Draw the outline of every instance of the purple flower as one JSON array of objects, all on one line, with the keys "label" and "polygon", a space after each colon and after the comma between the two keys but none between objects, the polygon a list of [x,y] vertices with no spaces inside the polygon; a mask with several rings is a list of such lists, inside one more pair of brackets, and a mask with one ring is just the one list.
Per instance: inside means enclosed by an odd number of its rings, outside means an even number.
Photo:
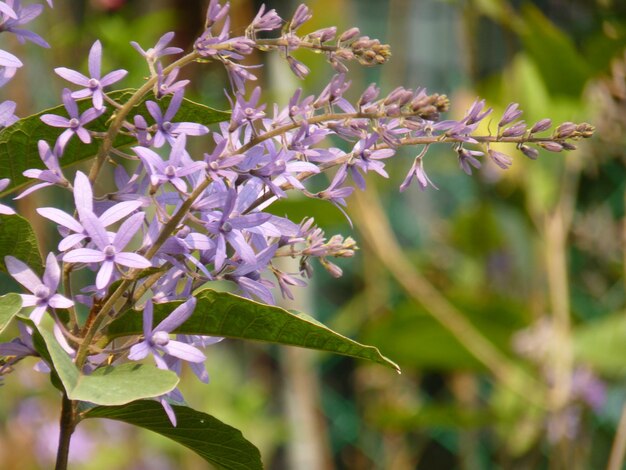
[{"label": "purple flower", "polygon": [[365,180],[361,174],[357,170],[357,168],[366,174],[370,169],[387,179],[388,175],[384,168],[384,163],[378,160],[389,158],[395,154],[394,149],[380,149],[376,150],[374,147],[379,137],[377,133],[372,133],[365,138],[358,141],[351,152],[352,156],[348,162],[347,167],[356,185],[363,191],[366,185]]},{"label": "purple flower", "polygon": [[216,214],[210,213],[205,214],[208,220],[205,224],[208,231],[216,235],[216,251],[214,261],[215,269],[218,270],[223,266],[227,257],[226,250],[227,241],[234,249],[244,262],[251,264],[256,263],[256,258],[253,250],[246,240],[242,230],[259,226],[266,222],[272,217],[271,214],[262,213],[258,212],[245,215],[238,215],[235,210],[237,202],[237,193],[235,189],[230,189],[226,191],[226,201],[221,209],[221,213]]},{"label": "purple flower", "polygon": [[195,161],[190,163],[184,159],[185,154],[186,136],[182,134],[173,142],[169,160],[163,161],[161,157],[152,150],[142,147],[134,147],[133,149],[142,161],[149,175],[152,186],[156,188],[167,182],[171,183],[177,190],[183,193],[187,192],[187,183],[182,178],[205,169],[208,163],[202,161]]},{"label": "purple flower", "polygon": [[262,4],[257,14],[251,23],[249,27],[253,32],[262,31],[268,31],[276,29],[280,27],[282,23],[282,19],[280,17],[277,13],[275,9],[268,10],[266,13],[265,9],[265,5]]},{"label": "purple flower", "polygon": [[186,80],[175,81],[178,76],[180,69],[175,67],[167,76],[163,76],[163,70],[162,66],[159,62],[157,65],[157,98],[159,99],[168,94],[173,94],[184,88],[190,81]]},{"label": "purple flower", "polygon": [[401,193],[406,190],[414,177],[416,179],[419,187],[422,191],[426,189],[429,185],[436,189],[438,189],[434,183],[430,180],[425,171],[423,167],[423,157],[425,152],[422,152],[419,156],[415,158],[414,162],[400,188]]},{"label": "purple flower", "polygon": [[17,19],[17,15],[15,11],[7,4],[4,2],[0,2],[0,14],[4,17],[10,18],[13,19]]},{"label": "purple flower", "polygon": [[[0,204],[0,214],[3,215],[14,215],[15,211],[10,207],[2,204]],[[0,180],[0,192],[2,192],[9,184],[11,179],[5,178],[1,179]]]},{"label": "purple flower", "polygon": [[87,232],[98,249],[80,248],[67,252],[63,257],[63,261],[70,263],[101,263],[96,279],[96,288],[102,290],[108,285],[113,275],[113,269],[117,266],[145,269],[151,266],[151,262],[139,254],[122,251],[141,227],[145,216],[145,213],[138,213],[131,216],[123,223],[112,239],[102,223],[93,213],[87,212],[82,214],[81,220]]},{"label": "purple flower", "polygon": [[251,124],[258,119],[261,119],[266,116],[264,111],[266,104],[260,105],[258,103],[261,93],[260,87],[256,87],[251,94],[249,100],[245,100],[244,96],[238,93],[234,104],[232,107],[232,113],[231,117],[230,130],[233,130],[245,123]]},{"label": "purple flower", "polygon": [[168,365],[160,353],[164,353],[191,363],[200,363],[206,361],[206,356],[197,348],[184,342],[170,339],[170,333],[186,321],[194,311],[197,300],[193,297],[178,307],[167,317],[153,329],[153,304],[151,299],[146,302],[143,312],[143,326],[144,340],[131,347],[128,359],[137,361],[145,358],[148,354],[152,354],[158,367],[162,369],[168,369]]},{"label": "purple flower", "polygon": [[468,125],[471,125],[479,122],[487,116],[492,112],[492,108],[489,108],[484,111],[483,110],[485,106],[485,100],[480,100],[476,99],[466,114],[466,115],[462,121]]},{"label": "purple flower", "polygon": [[496,165],[503,169],[507,169],[511,166],[512,162],[511,158],[507,155],[503,153],[491,149],[488,150],[488,155]]},{"label": "purple flower", "polygon": [[155,46],[144,51],[138,43],[133,41],[130,43],[132,47],[136,49],[140,54],[146,58],[149,63],[154,63],[162,57],[168,55],[178,54],[184,51],[183,49],[176,47],[166,47],[174,37],[174,32],[166,33],[160,38]]},{"label": "purple flower", "polygon": [[41,139],[38,143],[38,148],[40,157],[48,170],[31,169],[24,171],[23,175],[29,178],[37,179],[44,182],[32,186],[21,193],[16,199],[20,199],[37,190],[48,186],[55,185],[68,186],[69,182],[64,178],[59,162],[59,156],[57,153],[57,149],[51,150],[47,142]]},{"label": "purple flower", "polygon": [[[73,190],[76,209],[79,216],[80,222],[68,214],[58,209],[50,207],[38,208],[37,212],[42,216],[57,223],[67,234],[59,244],[58,249],[61,251],[66,251],[91,236],[83,223],[84,214],[93,214],[93,195],[91,185],[86,175],[78,170],[75,177],[74,186]],[[104,228],[117,222],[139,208],[142,204],[142,200],[133,200],[118,203],[109,208],[98,217],[100,223]],[[76,232],[71,234],[67,231]]]},{"label": "purple flower", "polygon": [[5,51],[0,50],[0,86],[2,86],[8,82],[15,74],[18,68],[23,66],[23,63],[15,56]]},{"label": "purple flower", "polygon": [[[49,48],[49,44],[40,36],[32,32],[18,27],[35,19],[42,12],[43,7],[38,4],[28,5],[24,7],[21,6],[20,0],[8,0],[9,9],[3,8],[1,12],[3,17],[0,24],[0,32],[5,31],[15,34],[19,42],[23,43],[27,40],[32,42],[42,47]],[[15,17],[11,18],[10,12],[15,13]]]},{"label": "purple flower", "polygon": [[512,122],[517,119],[522,115],[522,111],[518,109],[519,104],[515,103],[510,103],[507,107],[504,112],[502,117],[498,124],[498,127],[502,127]]},{"label": "purple flower", "polygon": [[213,24],[219,21],[227,15],[229,11],[230,7],[230,3],[228,2],[223,6],[216,0],[211,0],[207,9],[205,24],[205,29],[209,29]]},{"label": "purple flower", "polygon": [[8,127],[16,122],[18,118],[15,114],[16,103],[12,101],[6,101],[0,103],[0,128]]},{"label": "purple flower", "polygon": [[34,295],[25,294],[21,294],[23,307],[35,307],[29,316],[35,324],[39,324],[44,313],[50,308],[68,308],[74,305],[73,301],[57,293],[60,280],[60,268],[58,263],[54,254],[50,253],[47,257],[45,271],[43,277],[43,282],[39,278],[26,264],[11,256],[5,256],[5,263],[8,271],[14,279],[15,279]]},{"label": "purple flower", "polygon": [[88,130],[82,126],[96,119],[104,112],[105,108],[98,109],[94,108],[90,108],[81,114],[79,114],[78,106],[72,97],[72,93],[69,89],[65,88],[62,93],[63,102],[70,119],[60,116],[52,114],[45,114],[40,117],[42,121],[52,127],[66,128],[58,138],[55,147],[55,151],[60,156],[63,152],[70,138],[75,134],[85,144],[91,143],[91,136]]},{"label": "purple flower", "polygon": [[207,127],[200,124],[188,122],[172,123],[171,121],[180,108],[183,98],[184,92],[182,89],[175,92],[173,96],[166,112],[163,115],[160,108],[156,102],[150,101],[146,102],[146,106],[149,112],[156,122],[158,129],[153,138],[152,145],[157,148],[163,146],[166,141],[173,145],[175,138],[181,134],[196,136],[207,134],[209,131]]},{"label": "purple flower", "polygon": [[479,151],[474,151],[459,147],[457,150],[458,156],[459,166],[466,174],[471,175],[472,173],[472,167],[477,169],[481,169],[481,162],[474,157],[484,155],[484,153]]},{"label": "purple flower", "polygon": [[311,19],[312,14],[309,8],[304,4],[300,4],[294,13],[292,18],[289,24],[289,28],[292,32],[298,28],[307,21]]},{"label": "purple flower", "polygon": [[94,107],[99,110],[103,108],[104,95],[103,88],[117,82],[125,77],[128,72],[122,68],[109,73],[101,78],[101,69],[102,47],[100,41],[96,41],[92,46],[89,53],[88,67],[90,78],[76,71],[63,67],[56,68],[55,71],[58,75],[72,83],[79,85],[85,88],[72,93],[72,97],[76,99],[92,96]]}]

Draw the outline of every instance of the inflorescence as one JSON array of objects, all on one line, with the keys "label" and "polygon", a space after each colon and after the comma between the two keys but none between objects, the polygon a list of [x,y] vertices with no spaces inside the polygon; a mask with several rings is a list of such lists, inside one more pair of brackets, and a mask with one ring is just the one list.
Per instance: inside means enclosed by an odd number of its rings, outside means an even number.
[{"label": "inflorescence", "polygon": [[[384,96],[375,84],[368,86],[354,104],[343,97],[350,86],[346,64],[353,60],[364,65],[383,64],[390,56],[390,48],[352,28],[341,33],[331,27],[301,35],[298,30],[312,16],[309,8],[301,4],[289,21],[262,7],[242,36],[231,36],[229,5],[210,0],[205,29],[188,54],[167,65],[164,59],[182,54],[183,50],[169,45],[174,33],[166,33],[155,46],[146,50],[134,42],[133,47],[145,58],[151,76],[127,102],[115,102],[107,90],[127,75],[125,70],[101,71],[102,45],[96,40],[89,53],[87,74],[61,67],[54,70],[72,86],[61,93],[68,117],[46,113],[40,119],[50,126],[64,129],[56,142],[39,141],[39,152],[45,169],[30,169],[23,174],[36,183],[21,193],[18,198],[50,185],[72,191],[75,207],[68,213],[54,207],[38,208],[38,213],[58,226],[60,237],[56,253],[48,253],[43,279],[18,259],[6,257],[7,270],[30,294],[23,294],[24,304],[35,307],[29,317],[38,324],[46,313],[55,320],[57,338],[79,367],[91,370],[113,361],[142,359],[151,354],[158,367],[180,370],[180,360],[190,363],[199,377],[206,381],[201,348],[217,340],[189,335],[170,340],[170,332],[192,315],[195,305],[194,290],[210,281],[226,280],[235,284],[242,295],[272,304],[274,286],[288,298],[294,286],[304,286],[312,273],[311,260],[316,258],[335,277],[342,271],[331,259],[353,256],[357,248],[353,238],[327,237],[310,217],[296,222],[267,211],[273,201],[288,197],[291,190],[310,198],[328,201],[342,210],[354,188],[366,189],[365,175],[371,171],[388,178],[384,163],[402,147],[420,147],[400,188],[404,190],[415,180],[421,190],[433,185],[423,166],[430,145],[449,144],[456,153],[460,169],[469,175],[488,159],[505,170],[513,163],[510,156],[492,147],[496,143],[509,143],[530,159],[537,159],[540,148],[553,152],[575,149],[575,141],[592,136],[594,128],[590,124],[561,123],[550,134],[551,122],[548,118],[533,124],[523,122],[517,104],[510,104],[498,122],[495,133],[479,134],[479,125],[494,113],[478,98],[459,121],[440,118],[451,107],[447,96],[399,87]],[[285,106],[265,105],[259,87],[246,94],[246,84],[255,81],[254,67],[240,62],[255,51],[277,51],[288,63],[294,74],[303,79],[310,71],[291,54],[299,48],[322,52],[337,73],[319,95],[305,96],[298,89]],[[228,73],[232,87],[230,118],[212,130],[201,124],[176,120],[189,80],[176,80],[182,67],[195,62],[220,62]],[[134,338],[122,348],[94,344],[108,323],[139,303],[144,312],[144,336]],[[17,27],[36,17],[44,9],[40,4],[23,7],[16,0],[0,2],[0,29],[47,48],[44,39]],[[88,175],[78,171],[69,176],[61,163],[70,140],[100,141],[100,150]],[[34,354],[30,329],[23,327],[20,338],[0,346],[0,354],[10,357],[0,369],[3,374],[22,358]],[[95,195],[92,186],[107,163],[113,161],[117,191]],[[153,328],[152,304],[179,299],[187,300],[162,323]],[[0,50],[0,79],[4,85],[22,64],[18,57]],[[214,144],[201,156],[191,156],[186,147],[190,138],[209,134]],[[90,125],[110,107],[116,110],[106,134],[90,131]],[[6,128],[16,122],[15,103],[7,101],[0,105],[0,124]],[[308,178],[332,171],[331,185],[315,192],[306,185]],[[284,257],[300,259],[300,272],[284,272],[276,261]],[[113,147],[114,138],[122,132],[136,138],[130,150]],[[80,327],[74,308],[79,302],[90,309],[88,323]],[[74,274],[83,269],[94,273],[86,286],[70,282]],[[340,138],[348,150],[324,145],[333,136]],[[136,104],[146,97],[147,115],[137,114]],[[91,106],[80,114],[76,100],[91,100]],[[59,320],[57,309],[69,310],[69,322]],[[11,208],[0,205],[0,214],[13,213]],[[161,401],[175,421],[167,401]],[[168,107],[160,99],[171,96]]]}]

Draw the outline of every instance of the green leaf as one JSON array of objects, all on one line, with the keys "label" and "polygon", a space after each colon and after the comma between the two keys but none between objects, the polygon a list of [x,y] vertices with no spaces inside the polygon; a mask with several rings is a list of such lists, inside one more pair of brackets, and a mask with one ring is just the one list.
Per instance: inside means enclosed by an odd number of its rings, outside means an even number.
[{"label": "green leaf", "polygon": [[626,312],[620,312],[608,315],[601,319],[581,325],[574,331],[574,351],[576,359],[580,362],[589,366],[594,370],[606,376],[618,378],[626,376]]},{"label": "green leaf", "polygon": [[[333,331],[306,314],[295,312],[289,312],[281,308],[267,305],[224,292],[217,292],[210,289],[202,290],[196,297],[198,301],[194,313],[175,333],[217,336],[260,341],[296,346],[339,354],[364,359],[390,367],[399,372],[399,367],[393,362],[382,355],[378,349],[372,346],[363,345]],[[123,336],[142,334],[142,315],[136,311],[129,311],[126,315],[112,322],[108,327],[107,336],[108,340]],[[154,316],[156,325],[182,302],[155,304]]]},{"label": "green leaf", "polygon": [[20,311],[22,304],[22,300],[20,295],[13,293],[8,294],[0,297],[0,332],[1,334],[11,321],[16,314]]},{"label": "green leaf", "polygon": [[527,3],[522,10],[525,23],[520,35],[526,50],[536,63],[549,91],[555,95],[564,95],[578,97],[582,93],[586,80],[590,78],[591,72],[586,60],[576,49],[571,39],[545,16],[539,8]]},{"label": "green leaf", "polygon": [[6,266],[4,262],[5,256],[10,255],[20,260],[25,263],[35,271],[41,273],[43,264],[36,236],[29,222],[24,218],[18,215],[0,215],[0,270],[7,272]]},{"label": "green leaf", "polygon": [[69,398],[73,400],[85,401],[100,405],[122,405],[139,399],[159,396],[169,392],[174,389],[179,380],[175,373],[147,365],[131,363],[114,366],[102,367],[87,375],[79,371],[68,355],[61,347],[50,332],[38,326],[37,328],[46,345],[54,369],[57,373]]},{"label": "green leaf", "polygon": [[212,416],[184,406],[172,406],[176,414],[177,426],[173,427],[161,405],[154,401],[142,400],[121,406],[111,407],[99,407],[88,410],[82,417],[87,418],[106,418],[124,422],[150,430],[181,444],[190,449],[210,463],[220,468],[231,470],[254,470],[263,468],[259,451],[255,446],[245,439],[240,431],[223,423]]},{"label": "green leaf", "polygon": [[[67,115],[64,106],[58,106],[19,120],[13,125],[0,131],[0,178],[11,178],[11,183],[1,195],[15,191],[33,180],[25,177],[21,174],[28,169],[44,169],[38,150],[38,140],[46,140],[52,147],[64,129],[51,127],[42,122],[40,118],[43,114]],[[176,122],[196,122],[206,126],[229,119],[230,113],[219,111],[198,103],[185,99],[175,117]],[[84,144],[73,137],[68,144],[60,162],[63,168],[96,156],[101,141],[96,139],[90,144]],[[108,129],[108,122],[112,115],[113,107],[109,106],[107,112],[87,126],[91,130],[105,133]],[[120,103],[125,103],[135,92],[134,88],[108,92],[110,97]],[[133,115],[140,114],[147,118],[149,123],[152,122],[145,106],[145,101],[150,99],[154,100],[154,96],[148,96],[128,114],[128,119],[132,121]],[[118,135],[114,144],[117,148],[129,145],[136,141],[132,136]],[[82,112],[91,106],[91,99],[78,100],[79,109]],[[171,94],[160,100],[161,107],[166,108],[171,100]]]}]

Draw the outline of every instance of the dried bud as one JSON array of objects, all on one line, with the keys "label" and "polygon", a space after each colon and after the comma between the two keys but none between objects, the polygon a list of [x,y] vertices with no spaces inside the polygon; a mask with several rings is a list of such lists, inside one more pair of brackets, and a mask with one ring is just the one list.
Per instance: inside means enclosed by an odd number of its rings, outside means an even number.
[{"label": "dried bud", "polygon": [[584,138],[588,138],[592,136],[595,130],[594,126],[587,123],[581,123],[576,127],[576,131]]},{"label": "dried bud", "polygon": [[567,142],[562,142],[563,150],[571,151],[577,149],[577,146],[571,143]]}]

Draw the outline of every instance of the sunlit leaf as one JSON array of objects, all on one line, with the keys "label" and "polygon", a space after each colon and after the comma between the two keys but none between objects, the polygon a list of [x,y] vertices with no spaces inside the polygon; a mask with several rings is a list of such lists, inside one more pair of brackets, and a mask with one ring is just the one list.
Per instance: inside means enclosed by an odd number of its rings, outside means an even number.
[{"label": "sunlit leaf", "polygon": [[[205,289],[196,296],[198,301],[193,315],[175,331],[175,333],[217,336],[260,341],[319,350],[369,360],[399,370],[397,365],[382,355],[377,348],[361,344],[333,331],[321,323],[307,315],[263,304],[228,293]],[[107,336],[109,340],[118,337],[142,333],[142,317],[140,312],[132,311],[109,325]],[[182,302],[155,304],[155,325],[164,318]]]}]

